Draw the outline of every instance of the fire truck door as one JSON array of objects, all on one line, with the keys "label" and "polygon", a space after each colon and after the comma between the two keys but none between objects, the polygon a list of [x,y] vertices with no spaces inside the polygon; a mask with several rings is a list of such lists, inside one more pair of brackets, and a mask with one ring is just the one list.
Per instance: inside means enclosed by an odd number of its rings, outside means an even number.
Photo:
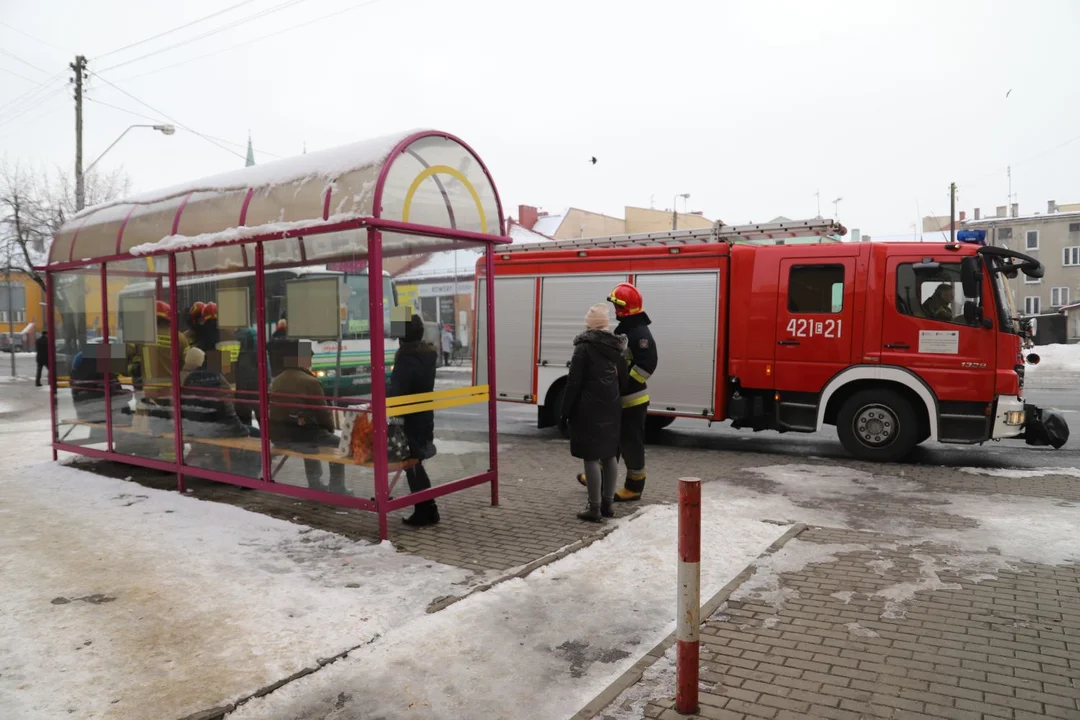
[{"label": "fire truck door", "polygon": [[939,429],[939,435],[950,438],[967,430],[977,434],[978,428],[966,427],[982,424],[984,406],[995,398],[996,336],[995,330],[968,323],[964,317],[964,299],[960,271],[960,258],[950,254],[939,259],[918,256],[889,258],[882,321],[882,339],[881,364],[900,366],[913,372],[932,388],[940,401],[980,403],[982,407],[941,408],[941,412],[951,416],[978,415],[977,421],[960,422],[965,428],[948,428],[945,421]]},{"label": "fire truck door", "polygon": [[[778,300],[774,373],[774,387],[781,395],[782,401],[793,399],[783,397],[783,391],[799,393],[819,393],[831,377],[850,364],[851,328],[855,258],[816,258],[812,261],[797,259],[781,261],[778,287],[780,296]],[[814,398],[805,398],[805,403],[817,403]]]}]

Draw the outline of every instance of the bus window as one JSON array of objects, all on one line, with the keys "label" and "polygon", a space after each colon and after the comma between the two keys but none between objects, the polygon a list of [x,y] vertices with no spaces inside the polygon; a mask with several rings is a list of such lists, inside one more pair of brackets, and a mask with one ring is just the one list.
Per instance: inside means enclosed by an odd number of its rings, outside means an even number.
[{"label": "bus window", "polygon": [[[349,293],[347,303],[347,321],[344,329],[346,337],[367,337],[370,332],[370,324],[368,294],[368,276],[364,274],[346,275],[345,282]],[[391,311],[397,304],[397,294],[396,287],[388,276],[383,277],[383,296],[384,324],[385,332],[389,332]]]}]

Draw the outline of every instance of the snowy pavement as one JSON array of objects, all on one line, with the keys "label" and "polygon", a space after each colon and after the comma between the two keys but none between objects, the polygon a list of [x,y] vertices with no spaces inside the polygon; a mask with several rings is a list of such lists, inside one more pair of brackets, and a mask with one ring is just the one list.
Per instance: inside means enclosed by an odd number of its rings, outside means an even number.
[{"label": "snowy pavement", "polygon": [[[473,595],[447,609],[398,628],[340,662],[245,705],[229,716],[234,720],[281,718],[340,720],[363,717],[444,719],[477,718],[568,718],[674,629],[676,507],[655,506],[620,522],[616,531],[596,543],[526,577],[501,584],[487,592]],[[786,529],[747,518],[722,502],[718,487],[705,490],[703,505],[703,544],[724,550],[702,562],[702,593],[707,598],[735,576]]]}]

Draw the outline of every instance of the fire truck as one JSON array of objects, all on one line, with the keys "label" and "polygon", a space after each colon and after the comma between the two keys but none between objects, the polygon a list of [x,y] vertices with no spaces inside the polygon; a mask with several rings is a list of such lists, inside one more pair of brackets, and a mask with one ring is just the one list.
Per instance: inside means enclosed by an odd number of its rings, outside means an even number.
[{"label": "fire truck", "polygon": [[[1008,281],[1019,273],[1040,278],[1044,270],[1036,259],[1005,248],[986,246],[976,230],[961,232],[961,242],[913,243],[838,243],[847,230],[833,220],[814,220],[712,228],[548,242],[500,248],[494,262],[498,329],[496,341],[496,391],[500,401],[538,405],[538,427],[557,425],[575,337],[582,329],[587,307],[603,300],[617,283],[630,282],[641,290],[661,360],[649,382],[651,431],[662,429],[679,417],[731,422],[734,428],[812,433],[833,424],[845,449],[857,458],[886,462],[901,460],[921,441],[970,444],[1009,438],[1047,445],[1042,421],[1053,413],[1025,403],[1021,328]],[[482,261],[478,266],[475,298],[481,307],[488,289]],[[480,323],[474,357],[482,357],[486,328]],[[484,366],[476,368],[476,383],[486,383]],[[1065,427],[1055,414],[1055,427]]]}]

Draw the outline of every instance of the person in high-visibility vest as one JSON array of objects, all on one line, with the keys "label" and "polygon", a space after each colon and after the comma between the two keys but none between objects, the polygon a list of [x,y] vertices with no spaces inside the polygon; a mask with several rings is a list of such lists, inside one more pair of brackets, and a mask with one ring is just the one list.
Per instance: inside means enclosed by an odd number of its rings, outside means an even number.
[{"label": "person in high-visibility vest", "polygon": [[[614,306],[619,323],[613,333],[627,337],[626,357],[629,369],[629,379],[621,397],[622,409],[620,440],[620,454],[626,466],[627,472],[623,487],[616,491],[614,499],[617,503],[640,500],[646,481],[645,452],[645,428],[650,400],[647,383],[658,365],[658,355],[655,341],[649,328],[651,321],[644,311],[642,294],[630,283],[621,283],[614,288],[607,298]],[[586,484],[585,474],[578,474],[578,480],[582,485]]]}]

